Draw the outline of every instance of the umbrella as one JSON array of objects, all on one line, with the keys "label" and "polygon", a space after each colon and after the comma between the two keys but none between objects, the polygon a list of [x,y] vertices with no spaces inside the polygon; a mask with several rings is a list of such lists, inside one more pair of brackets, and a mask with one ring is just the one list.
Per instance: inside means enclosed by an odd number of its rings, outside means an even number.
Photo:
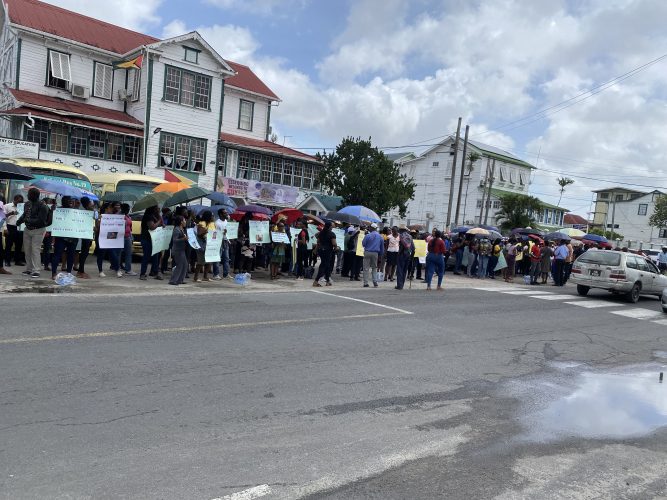
[{"label": "umbrella", "polygon": [[258,205],[250,204],[248,205],[242,205],[237,207],[236,210],[238,212],[250,212],[256,214],[262,214],[270,216],[272,215],[272,211],[265,207]]},{"label": "umbrella", "polygon": [[34,177],[29,170],[25,168],[15,164],[11,162],[4,161],[0,161],[0,179],[28,180],[34,179]]},{"label": "umbrella", "polygon": [[462,226],[455,228],[450,231],[452,233],[467,233],[471,228],[472,227],[465,226]]},{"label": "umbrella", "polygon": [[314,215],[308,214],[307,214],[304,216],[307,221],[314,222],[319,225],[324,225],[324,221],[320,218]]},{"label": "umbrella", "polygon": [[230,208],[229,212],[236,211],[237,205],[227,194],[219,192],[213,192],[205,197],[213,202],[216,206],[219,205],[225,206]]},{"label": "umbrella", "polygon": [[526,228],[516,228],[511,231],[511,234],[529,235],[534,234],[539,236],[543,236],[545,234],[541,231],[533,228],[528,227]]},{"label": "umbrella", "polygon": [[248,212],[241,212],[237,211],[230,215],[231,219],[239,223],[247,213],[251,214],[251,220],[260,221],[265,221],[269,220],[269,215],[261,213]]},{"label": "umbrella", "polygon": [[202,198],[206,196],[212,192],[210,190],[206,190],[198,186],[193,186],[181,190],[175,193],[168,198],[164,203],[165,206],[171,206],[180,205],[196,199]]},{"label": "umbrella", "polygon": [[291,225],[297,220],[301,219],[304,214],[300,210],[292,208],[287,208],[275,212],[271,220],[272,222],[276,223],[281,216],[282,216],[287,225]]},{"label": "umbrella", "polygon": [[500,231],[498,227],[489,225],[481,224],[477,227],[479,227],[492,231],[499,233]]},{"label": "umbrella", "polygon": [[563,228],[558,230],[558,232],[563,233],[567,235],[572,238],[581,238],[585,236],[585,232],[575,228]]},{"label": "umbrella", "polygon": [[408,226],[408,228],[412,231],[423,231],[425,227],[425,225],[423,224],[413,224]]},{"label": "umbrella", "polygon": [[134,194],[120,191],[121,192],[115,191],[117,192],[111,192],[107,193],[102,197],[102,201],[108,202],[112,202],[137,201],[138,197]]},{"label": "umbrella", "polygon": [[471,229],[467,231],[467,234],[472,235],[489,236],[490,232],[486,229],[478,227]]},{"label": "umbrella", "polygon": [[233,210],[229,210],[229,207],[225,205],[216,205],[208,206],[200,204],[193,205],[188,205],[186,209],[191,210],[197,215],[201,213],[206,210],[210,210],[215,216],[221,208],[229,211],[227,212],[232,214]]},{"label": "umbrella", "polygon": [[361,225],[362,221],[359,217],[351,214],[345,213],[338,211],[331,211],[324,214],[324,218],[335,221],[345,223],[356,225]]},{"label": "umbrella", "polygon": [[83,197],[87,197],[92,201],[99,201],[99,198],[93,193],[83,189],[62,182],[45,179],[38,179],[30,184],[30,187],[34,187],[44,191],[62,196],[69,196],[73,198],[80,199]]},{"label": "umbrella", "polygon": [[168,182],[157,185],[153,190],[153,192],[160,192],[175,193],[191,187],[192,186],[184,182]]},{"label": "umbrella", "polygon": [[380,223],[381,219],[375,212],[368,208],[360,205],[356,205],[354,206],[348,206],[343,208],[338,211],[338,213],[353,215],[357,217],[362,221]]},{"label": "umbrella", "polygon": [[565,233],[561,232],[555,232],[547,234],[544,238],[547,240],[551,240],[556,241],[565,240],[570,241],[571,237]]},{"label": "umbrella", "polygon": [[585,234],[581,239],[586,240],[597,243],[608,243],[608,239],[603,236],[602,236],[595,234]]},{"label": "umbrella", "polygon": [[487,229],[489,233],[488,238],[492,240],[498,239],[502,239],[503,237],[501,233],[497,231],[489,229]]},{"label": "umbrella", "polygon": [[138,212],[146,209],[152,206],[159,206],[163,205],[166,200],[170,198],[170,193],[151,193],[138,200],[133,207],[133,212]]}]

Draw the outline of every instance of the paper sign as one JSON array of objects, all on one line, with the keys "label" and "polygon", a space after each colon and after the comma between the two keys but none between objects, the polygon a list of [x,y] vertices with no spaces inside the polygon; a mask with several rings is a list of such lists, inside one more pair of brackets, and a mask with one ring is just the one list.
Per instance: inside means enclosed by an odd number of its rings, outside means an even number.
[{"label": "paper sign", "polygon": [[191,247],[196,250],[200,249],[201,247],[197,239],[196,230],[196,228],[188,228],[187,230],[188,242]]},{"label": "paper sign", "polygon": [[227,224],[227,231],[226,238],[229,240],[237,239],[238,237],[239,222],[228,221]]},{"label": "paper sign", "polygon": [[221,248],[223,239],[220,230],[209,230],[206,237],[205,260],[206,263],[216,262],[220,262],[221,258]]},{"label": "paper sign", "polygon": [[99,231],[99,240],[98,238],[99,247],[105,249],[115,249],[124,248],[125,222],[125,216],[121,214],[103,214],[101,217]]},{"label": "paper sign", "polygon": [[289,244],[290,242],[289,237],[286,233],[280,232],[271,232],[271,240],[275,243],[284,243]]},{"label": "paper sign", "polygon": [[254,221],[250,220],[249,223],[249,236],[250,244],[266,244],[270,243],[269,225],[269,221]]},{"label": "paper sign", "polygon": [[319,232],[317,226],[310,224],[308,224],[307,228],[309,237],[308,244],[308,249],[312,249],[315,245],[317,242],[316,236]]},{"label": "paper sign", "polygon": [[364,231],[359,231],[358,238],[357,237],[356,255],[359,256],[363,257],[364,255],[364,249],[362,243],[364,236],[365,238],[366,232]]},{"label": "paper sign", "polygon": [[[25,203],[20,203],[16,205],[16,220],[20,219],[22,216],[24,212],[24,207]],[[17,226],[17,231],[24,231],[25,229],[25,224],[21,224]]]},{"label": "paper sign", "polygon": [[[59,207],[53,213],[53,222],[51,226],[51,234],[55,237],[63,237],[81,239],[93,239],[93,211],[64,208]],[[123,237],[124,235],[124,227],[123,229]]]},{"label": "paper sign", "polygon": [[342,248],[344,243],[345,234],[345,230],[341,228],[332,228],[332,231],[336,238],[336,243],[338,247]]},{"label": "paper sign", "polygon": [[415,248],[414,257],[421,258],[425,258],[427,254],[427,242],[424,240],[413,240],[413,241]]},{"label": "paper sign", "polygon": [[173,226],[165,226],[163,227],[159,227],[154,230],[149,232],[151,236],[152,244],[152,256],[160,252],[168,249],[170,244],[173,232]]}]

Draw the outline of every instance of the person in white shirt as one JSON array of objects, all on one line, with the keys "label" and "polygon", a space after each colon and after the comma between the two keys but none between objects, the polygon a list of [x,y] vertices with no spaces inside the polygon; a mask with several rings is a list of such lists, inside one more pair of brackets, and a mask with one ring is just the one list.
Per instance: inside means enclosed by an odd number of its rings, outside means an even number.
[{"label": "person in white shirt", "polygon": [[23,232],[19,231],[16,223],[18,212],[18,205],[24,203],[24,199],[22,195],[16,194],[13,199],[13,203],[9,203],[3,206],[6,217],[5,236],[6,236],[5,261],[5,266],[9,267],[12,259],[12,247],[13,249],[14,265],[24,265],[22,256],[23,236]]},{"label": "person in white shirt", "polygon": [[[222,278],[229,278],[229,267],[230,263],[229,258],[229,241],[227,235],[228,213],[225,209],[221,209],[217,211],[219,218],[215,221],[216,229],[220,231],[223,236],[223,240],[221,248],[221,261],[223,269]],[[217,280],[221,279],[220,272],[220,267],[218,263],[213,263],[213,279]]]},{"label": "person in white shirt", "polygon": [[662,247],[662,251],[658,256],[658,266],[661,273],[665,274],[667,271],[667,245],[666,247]]},{"label": "person in white shirt", "polygon": [[2,231],[6,222],[6,215],[4,211],[4,203],[5,201],[4,196],[0,195],[0,274],[12,274],[12,273],[4,269],[5,255],[4,247],[3,242]]}]

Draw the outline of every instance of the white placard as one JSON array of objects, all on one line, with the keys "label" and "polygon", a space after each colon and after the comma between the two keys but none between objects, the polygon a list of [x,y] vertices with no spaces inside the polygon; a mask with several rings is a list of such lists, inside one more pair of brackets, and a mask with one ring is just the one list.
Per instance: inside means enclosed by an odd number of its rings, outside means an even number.
[{"label": "white placard", "polygon": [[125,216],[121,214],[102,214],[100,219],[99,236],[98,240],[100,248],[107,249],[119,249],[124,248],[125,222]]},{"label": "white placard", "polygon": [[282,232],[271,232],[271,240],[275,243],[284,243],[289,244],[290,242],[289,237],[286,233]]}]

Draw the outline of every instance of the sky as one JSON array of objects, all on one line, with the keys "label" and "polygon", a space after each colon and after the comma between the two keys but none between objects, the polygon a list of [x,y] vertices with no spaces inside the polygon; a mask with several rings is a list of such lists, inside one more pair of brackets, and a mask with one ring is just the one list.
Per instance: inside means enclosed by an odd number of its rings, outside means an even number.
[{"label": "sky", "polygon": [[571,177],[575,182],[565,190],[561,205],[584,217],[591,209],[591,190],[617,185],[640,190],[667,189],[667,57],[647,65],[667,53],[667,3],[663,0],[188,0],[104,0],[48,0],[54,4],[162,38],[196,30],[227,60],[248,64],[282,100],[272,111],[272,124],[280,143],[311,153],[332,149],[346,136],[367,138],[388,152],[419,151],[454,132],[459,115],[469,126],[472,139],[505,149],[537,166],[529,192],[547,202],[556,203],[559,197],[558,177]]}]

